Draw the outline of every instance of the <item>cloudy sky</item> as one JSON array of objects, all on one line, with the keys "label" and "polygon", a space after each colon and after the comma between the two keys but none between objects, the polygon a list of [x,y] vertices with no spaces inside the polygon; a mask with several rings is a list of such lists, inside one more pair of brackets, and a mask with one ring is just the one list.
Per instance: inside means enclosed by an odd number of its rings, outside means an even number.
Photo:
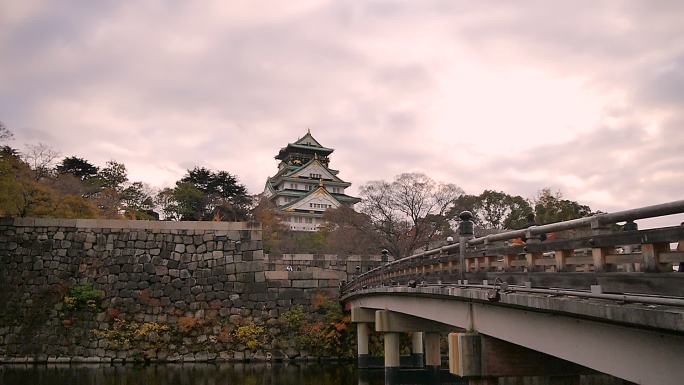
[{"label": "cloudy sky", "polygon": [[471,194],[494,188],[531,198],[542,186],[561,190],[567,197],[609,211],[684,198],[684,2],[678,1],[334,1],[312,0],[264,1],[8,1],[0,1],[0,120],[15,132],[15,148],[43,141],[66,155],[82,156],[100,165],[112,158],[127,164],[131,178],[159,186],[172,185],[188,168],[198,165],[231,171],[254,193],[261,191],[266,177],[275,172],[277,150],[310,130],[325,146],[336,148],[331,165],[356,187],[370,180],[389,179],[400,172],[421,171],[440,181],[456,183]]}]

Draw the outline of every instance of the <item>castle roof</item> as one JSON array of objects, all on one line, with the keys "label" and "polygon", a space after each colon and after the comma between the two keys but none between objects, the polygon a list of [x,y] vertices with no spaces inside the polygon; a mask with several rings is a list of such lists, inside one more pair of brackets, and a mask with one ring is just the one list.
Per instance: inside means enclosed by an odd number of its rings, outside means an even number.
[{"label": "castle roof", "polygon": [[288,143],[287,146],[280,149],[278,154],[275,157],[275,159],[284,160],[290,152],[307,152],[314,153],[326,156],[332,153],[334,149],[324,147],[311,135],[310,131],[307,131],[307,134],[293,143]]}]

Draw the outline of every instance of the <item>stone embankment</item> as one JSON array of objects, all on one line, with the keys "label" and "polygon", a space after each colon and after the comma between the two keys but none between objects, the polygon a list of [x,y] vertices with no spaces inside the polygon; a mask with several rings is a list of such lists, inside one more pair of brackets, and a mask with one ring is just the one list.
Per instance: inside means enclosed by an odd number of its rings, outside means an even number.
[{"label": "stone embankment", "polygon": [[136,360],[201,361],[209,360],[295,359],[309,356],[290,335],[282,315],[300,306],[309,313],[324,300],[336,299],[340,282],[360,266],[363,271],[382,263],[381,257],[308,255],[264,256],[260,226],[253,223],[30,219],[3,219],[0,223],[0,362],[109,362]]}]

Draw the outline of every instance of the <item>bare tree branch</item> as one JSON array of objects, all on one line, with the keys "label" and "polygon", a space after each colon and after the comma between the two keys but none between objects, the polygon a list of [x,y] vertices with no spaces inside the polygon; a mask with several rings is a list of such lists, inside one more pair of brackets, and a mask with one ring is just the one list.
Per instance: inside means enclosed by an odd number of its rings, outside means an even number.
[{"label": "bare tree branch", "polygon": [[39,143],[34,145],[30,144],[25,145],[27,149],[22,156],[24,160],[31,168],[34,172],[35,178],[37,180],[41,179],[49,175],[50,171],[53,167],[56,159],[61,154],[45,143]]},{"label": "bare tree branch", "polygon": [[377,232],[381,234],[387,249],[398,257],[404,256],[428,242],[437,234],[438,230],[435,222],[446,222],[440,220],[458,197],[463,194],[463,190],[452,184],[438,184],[426,175],[418,173],[406,173],[397,176],[393,182],[375,181],[362,186],[360,195],[363,199],[360,210],[370,218]]}]

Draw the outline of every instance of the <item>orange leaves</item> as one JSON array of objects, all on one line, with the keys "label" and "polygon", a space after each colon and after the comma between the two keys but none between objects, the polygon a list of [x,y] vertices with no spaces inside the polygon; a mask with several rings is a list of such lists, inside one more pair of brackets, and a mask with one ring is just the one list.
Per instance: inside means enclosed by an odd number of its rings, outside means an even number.
[{"label": "orange leaves", "polygon": [[200,325],[200,320],[194,317],[189,316],[191,317],[180,317],[178,320],[178,326],[180,330],[184,333],[187,333],[191,331]]},{"label": "orange leaves", "polygon": [[223,326],[220,331],[217,337],[217,340],[223,343],[229,343],[233,340],[231,331],[229,327],[227,326]]},{"label": "orange leaves", "polygon": [[312,306],[314,310],[318,310],[325,305],[329,301],[324,293],[317,293],[312,300]]}]

